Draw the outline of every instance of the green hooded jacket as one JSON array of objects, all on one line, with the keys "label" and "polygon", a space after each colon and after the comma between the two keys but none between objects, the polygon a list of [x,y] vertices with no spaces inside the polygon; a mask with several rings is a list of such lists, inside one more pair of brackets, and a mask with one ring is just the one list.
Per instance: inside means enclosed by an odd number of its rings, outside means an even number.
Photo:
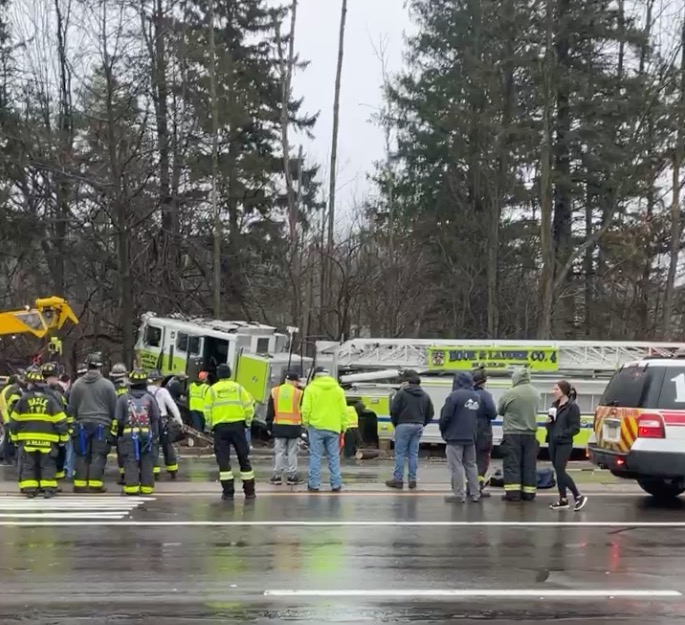
[{"label": "green hooded jacket", "polygon": [[347,411],[347,404],[344,391],[333,377],[325,375],[317,377],[305,388],[301,408],[303,426],[339,433],[343,432],[348,418]]},{"label": "green hooded jacket", "polygon": [[512,376],[513,388],[500,399],[498,406],[498,412],[503,418],[503,434],[537,434],[537,414],[541,399],[540,393],[530,384],[530,372],[526,369],[517,369]]}]

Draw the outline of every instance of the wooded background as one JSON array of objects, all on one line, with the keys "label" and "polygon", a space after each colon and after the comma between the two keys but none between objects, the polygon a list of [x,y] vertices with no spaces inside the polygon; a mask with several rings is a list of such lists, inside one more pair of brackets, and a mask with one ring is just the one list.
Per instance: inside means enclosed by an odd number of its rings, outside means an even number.
[{"label": "wooded background", "polygon": [[130,363],[139,315],[148,310],[299,326],[303,337],[337,339],[360,333],[386,337],[614,339],[684,339],[684,302],[679,254],[682,244],[681,188],[685,122],[685,4],[679,0],[408,0],[416,32],[406,40],[405,68],[396,76],[385,71],[383,42],[368,67],[383,69],[384,106],[374,117],[386,140],[386,156],[369,174],[374,184],[353,215],[335,210],[337,135],[343,122],[337,103],[345,85],[344,52],[346,15],[357,7],[356,1],[328,0],[340,8],[340,51],[330,88],[336,104],[330,164],[313,162],[299,147],[306,133],[317,133],[316,123],[292,88],[293,72],[306,71],[307,60],[297,55],[297,0],[276,7],[266,0],[0,0],[0,310],[54,294],[68,298],[83,322],[68,333],[67,347],[74,358],[95,347]]}]

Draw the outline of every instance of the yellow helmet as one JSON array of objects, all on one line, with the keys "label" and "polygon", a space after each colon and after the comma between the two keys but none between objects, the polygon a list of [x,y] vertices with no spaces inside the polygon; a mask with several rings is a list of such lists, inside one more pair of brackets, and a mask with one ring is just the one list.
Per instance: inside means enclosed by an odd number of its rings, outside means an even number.
[{"label": "yellow helmet", "polygon": [[140,383],[146,383],[148,379],[147,373],[142,369],[137,368],[131,371],[128,376],[129,382],[133,384]]},{"label": "yellow helmet", "polygon": [[25,379],[30,382],[43,382],[43,375],[40,369],[36,367],[32,367],[27,370]]}]

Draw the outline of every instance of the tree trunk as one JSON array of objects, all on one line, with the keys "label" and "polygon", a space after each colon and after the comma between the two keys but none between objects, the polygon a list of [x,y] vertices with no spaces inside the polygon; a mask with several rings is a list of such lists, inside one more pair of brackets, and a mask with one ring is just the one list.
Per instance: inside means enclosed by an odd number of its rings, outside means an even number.
[{"label": "tree trunk", "polygon": [[542,265],[542,270],[540,280],[540,310],[538,322],[538,339],[545,340],[551,338],[554,289],[555,255],[552,234],[552,218],[553,198],[552,175],[552,114],[554,105],[553,98],[552,80],[555,72],[554,53],[552,46],[553,0],[546,0],[546,49],[543,72],[543,91],[544,95],[543,110],[543,133],[541,151],[541,229],[540,234]]},{"label": "tree trunk", "polygon": [[665,294],[663,317],[663,337],[667,340],[673,340],[673,313],[675,294],[675,281],[679,255],[681,231],[680,225],[681,217],[680,192],[680,174],[685,148],[685,132],[683,128],[685,124],[685,18],[683,18],[681,29],[681,56],[680,79],[680,91],[678,104],[676,145],[673,156],[673,170],[672,183],[673,187],[671,213],[670,255]]},{"label": "tree trunk", "polygon": [[215,26],[214,11],[214,0],[209,0],[208,20],[209,24],[209,60],[211,111],[212,124],[211,161],[212,176],[211,185],[211,200],[213,220],[213,313],[214,319],[220,319],[221,315],[221,252],[222,226],[217,194],[218,160],[218,106],[216,68]]}]

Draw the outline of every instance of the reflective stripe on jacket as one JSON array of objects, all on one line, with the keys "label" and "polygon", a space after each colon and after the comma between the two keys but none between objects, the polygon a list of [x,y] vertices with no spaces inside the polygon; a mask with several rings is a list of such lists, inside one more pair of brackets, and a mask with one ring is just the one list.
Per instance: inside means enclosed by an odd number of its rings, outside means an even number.
[{"label": "reflective stripe on jacket", "polygon": [[16,402],[11,413],[10,428],[12,442],[20,443],[28,451],[40,451],[46,453],[50,452],[53,444],[64,443],[69,440],[67,421],[63,408],[53,395],[39,389],[32,389]]},{"label": "reflective stripe on jacket", "polygon": [[301,425],[302,419],[300,406],[302,398],[302,392],[299,388],[287,383],[273,389],[271,392],[274,404],[274,416],[273,423],[276,425]]},{"label": "reflective stripe on jacket", "polygon": [[346,430],[352,428],[358,428],[358,414],[354,406],[347,406],[347,419],[345,427]]},{"label": "reflective stripe on jacket", "polygon": [[189,410],[203,412],[205,404],[205,397],[207,392],[210,387],[205,383],[193,382],[189,385],[188,392],[189,404],[188,406]]},{"label": "reflective stripe on jacket", "polygon": [[235,423],[244,421],[249,426],[254,414],[254,405],[251,397],[247,391],[239,384],[230,380],[220,380],[209,388],[205,396],[204,414],[207,425],[212,429],[223,423]]}]

